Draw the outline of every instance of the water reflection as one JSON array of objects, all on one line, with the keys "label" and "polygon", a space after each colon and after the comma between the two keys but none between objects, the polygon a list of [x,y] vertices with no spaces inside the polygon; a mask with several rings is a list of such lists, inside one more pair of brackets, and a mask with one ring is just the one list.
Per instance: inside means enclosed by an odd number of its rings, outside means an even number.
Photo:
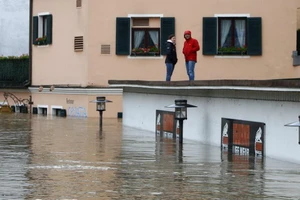
[{"label": "water reflection", "polygon": [[28,192],[29,182],[26,174],[29,161],[30,150],[29,148],[31,139],[30,138],[31,126],[30,117],[27,115],[21,118],[18,116],[10,114],[1,114],[0,117],[0,199],[23,199],[25,194]]},{"label": "water reflection", "polygon": [[171,138],[156,136],[153,132],[149,132],[122,126],[122,121],[115,119],[104,119],[102,131],[99,127],[99,122],[97,118],[92,119],[64,118],[24,114],[0,114],[0,199],[298,199],[300,195],[299,186],[300,171],[299,165],[268,159],[263,159],[221,153],[220,148],[201,144],[191,141],[185,140],[183,146]]}]

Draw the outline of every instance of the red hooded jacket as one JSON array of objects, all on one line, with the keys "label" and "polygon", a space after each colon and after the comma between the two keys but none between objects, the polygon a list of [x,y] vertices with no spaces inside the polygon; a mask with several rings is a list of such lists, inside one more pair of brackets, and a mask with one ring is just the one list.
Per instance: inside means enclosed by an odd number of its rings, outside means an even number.
[{"label": "red hooded jacket", "polygon": [[[186,41],[184,43],[183,51],[182,51],[185,57],[185,60],[188,61],[193,61],[197,62],[197,51],[201,50],[200,49],[200,46],[197,40],[191,37],[188,39],[186,39]],[[191,36],[191,31],[188,30],[184,32],[184,35],[188,35],[187,34]]]}]

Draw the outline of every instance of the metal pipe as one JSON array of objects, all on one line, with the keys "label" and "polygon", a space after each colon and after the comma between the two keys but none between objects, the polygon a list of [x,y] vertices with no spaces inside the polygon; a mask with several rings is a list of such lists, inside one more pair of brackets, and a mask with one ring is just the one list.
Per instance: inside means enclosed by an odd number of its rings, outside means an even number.
[{"label": "metal pipe", "polygon": [[100,128],[102,128],[102,121],[103,111],[99,111],[99,120]]},{"label": "metal pipe", "polygon": [[32,38],[32,28],[33,12],[33,0],[30,0],[29,3],[30,4],[29,7],[29,86],[31,86],[32,82],[32,41],[33,43]]},{"label": "metal pipe", "polygon": [[179,119],[179,126],[180,130],[179,137],[179,143],[182,144],[183,144],[183,119]]},{"label": "metal pipe", "polygon": [[[300,127],[298,127],[298,144],[300,144]],[[300,123],[300,114],[298,117]]]}]

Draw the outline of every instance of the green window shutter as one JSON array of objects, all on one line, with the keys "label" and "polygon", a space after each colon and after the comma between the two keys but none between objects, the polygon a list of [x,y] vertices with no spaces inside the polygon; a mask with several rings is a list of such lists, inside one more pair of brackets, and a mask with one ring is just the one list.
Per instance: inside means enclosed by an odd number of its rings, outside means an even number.
[{"label": "green window shutter", "polygon": [[205,55],[216,55],[217,53],[217,18],[213,17],[204,17],[203,20],[203,33],[202,50],[202,54]]},{"label": "green window shutter", "polygon": [[116,19],[116,55],[129,55],[130,53],[130,18],[123,17],[119,17],[117,18]]},{"label": "green window shutter", "polygon": [[247,21],[247,46],[248,44],[247,53],[249,55],[262,55],[262,19],[259,17],[255,17],[251,18],[248,18]]},{"label": "green window shutter", "polygon": [[172,34],[175,34],[175,18],[173,17],[163,17],[165,18],[161,18],[161,34],[160,41],[161,53],[162,55],[166,55],[166,43],[168,39],[168,36]]},{"label": "green window shutter", "polygon": [[32,43],[35,44],[36,44],[36,40],[38,37],[38,16],[33,16],[33,22],[32,37]]},{"label": "green window shutter", "polygon": [[46,39],[47,44],[52,44],[52,31],[53,23],[53,19],[52,15],[47,15],[47,31],[46,35],[47,37],[47,41]]}]

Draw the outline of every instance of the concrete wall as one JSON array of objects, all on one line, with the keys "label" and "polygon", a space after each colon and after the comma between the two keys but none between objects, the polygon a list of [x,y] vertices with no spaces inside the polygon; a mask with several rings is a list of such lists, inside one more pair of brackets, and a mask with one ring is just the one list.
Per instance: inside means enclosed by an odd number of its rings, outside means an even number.
[{"label": "concrete wall", "polygon": [[0,55],[7,56],[18,56],[24,54],[29,54],[29,0],[0,0]]},{"label": "concrete wall", "polygon": [[175,111],[164,107],[168,105],[173,104],[175,99],[187,99],[189,103],[199,107],[188,109],[188,119],[184,121],[183,130],[183,138],[186,139],[199,141],[214,146],[220,146],[221,142],[221,118],[227,118],[250,121],[261,122],[266,123],[265,136],[265,155],[277,159],[300,163],[299,152],[300,154],[300,145],[298,145],[298,128],[290,128],[283,125],[298,120],[300,102],[272,101],[224,98],[195,97],[187,96],[161,95],[137,93],[132,93],[124,92],[123,103],[123,123],[124,125],[146,130],[151,131],[155,134],[155,110],[162,110]]}]

